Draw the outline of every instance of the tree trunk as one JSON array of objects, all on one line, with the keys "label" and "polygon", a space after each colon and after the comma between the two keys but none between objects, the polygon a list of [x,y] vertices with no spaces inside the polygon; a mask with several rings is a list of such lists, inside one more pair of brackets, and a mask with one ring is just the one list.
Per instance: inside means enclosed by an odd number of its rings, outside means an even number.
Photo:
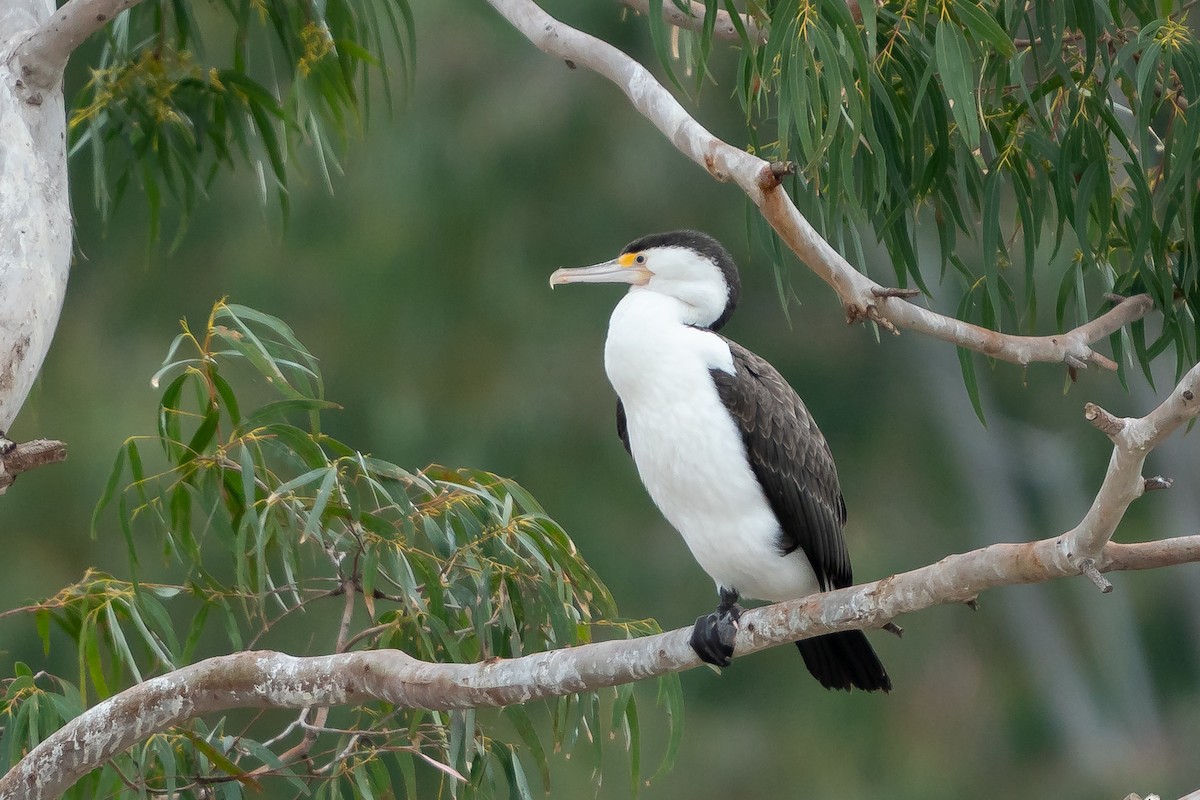
[{"label": "tree trunk", "polygon": [[57,74],[49,87],[32,76],[33,69],[19,58],[15,49],[55,12],[53,0],[3,0],[0,6],[0,431],[9,428],[26,398],[46,356],[61,310],[70,266],[72,233],[67,179],[65,109],[62,81]]}]

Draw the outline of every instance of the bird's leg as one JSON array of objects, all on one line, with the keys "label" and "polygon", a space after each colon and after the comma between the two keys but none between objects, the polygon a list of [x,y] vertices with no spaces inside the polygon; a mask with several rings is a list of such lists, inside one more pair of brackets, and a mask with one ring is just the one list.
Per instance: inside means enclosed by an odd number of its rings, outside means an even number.
[{"label": "bird's leg", "polygon": [[715,611],[696,620],[690,643],[693,649],[702,660],[719,667],[726,667],[731,663],[734,652],[734,645],[740,618],[743,610],[737,603],[740,594],[735,590],[719,587],[720,602]]}]

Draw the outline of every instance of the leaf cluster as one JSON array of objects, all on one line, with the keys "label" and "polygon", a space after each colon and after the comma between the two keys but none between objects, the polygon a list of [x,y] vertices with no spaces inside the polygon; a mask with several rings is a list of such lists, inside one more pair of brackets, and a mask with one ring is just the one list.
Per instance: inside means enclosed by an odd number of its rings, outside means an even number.
[{"label": "leaf cluster", "polygon": [[[620,621],[611,595],[560,526],[516,483],[485,472],[431,467],[417,473],[352,448],[321,431],[321,414],[337,406],[325,399],[318,363],[282,321],[251,309],[221,302],[199,335],[184,323],[153,383],[163,385],[156,436],[132,438],[120,448],[93,523],[100,530],[113,510],[129,556],[129,580],[90,570],[79,582],[31,608],[47,652],[63,632],[76,650],[75,680],[39,674],[20,664],[0,706],[9,764],[85,707],[151,675],[179,668],[212,651],[244,650],[288,641],[288,628],[299,625],[318,652],[391,647],[427,661],[477,662],[586,643],[598,634],[632,637],[658,631],[654,621]],[[273,719],[200,721],[153,737],[76,786],[79,797],[155,793],[235,797],[271,778],[288,783],[297,795],[379,797],[403,796],[487,796],[507,784],[513,797],[531,797],[528,765],[550,786],[550,752],[581,753],[600,767],[606,734],[623,732],[634,788],[642,781],[638,704],[631,685],[597,695],[573,695],[542,705],[487,711],[429,712],[375,705],[304,714],[290,722]],[[681,697],[677,676],[667,676],[658,684],[671,732],[665,763],[672,759],[681,734]],[[301,747],[306,758],[280,758],[279,744]]]},{"label": "leaf cluster", "polygon": [[[168,197],[181,213],[180,235],[196,200],[204,196],[220,169],[244,164],[256,170],[264,204],[273,196],[286,218],[290,166],[299,147],[310,146],[326,183],[338,168],[337,144],[369,115],[373,75],[378,76],[389,104],[394,93],[388,51],[397,54],[398,70],[408,85],[413,73],[416,42],[409,0],[327,0],[320,2],[281,0],[228,0],[204,5],[172,0],[139,4],[117,16],[107,28],[99,58],[77,100],[70,121],[73,153],[90,153],[94,201],[106,220],[131,186],[140,188],[149,206],[151,242],[159,237],[161,211]],[[221,56],[211,55],[205,39],[218,40]]]},{"label": "leaf cluster", "polygon": [[[790,189],[797,203],[839,250],[866,269],[862,232],[871,230],[890,256],[897,283],[930,292],[931,279],[949,279],[959,288],[958,317],[993,329],[1033,332],[1041,307],[1052,308],[1059,330],[1079,324],[1105,309],[1105,294],[1150,293],[1164,317],[1161,333],[1139,327],[1112,340],[1122,368],[1130,355],[1146,369],[1153,358],[1173,345],[1180,368],[1194,362],[1200,349],[1200,274],[1197,270],[1198,172],[1200,165],[1200,45],[1190,25],[1191,3],[980,0],[889,0],[883,3],[819,0],[706,0],[705,26],[682,51],[699,84],[712,77],[704,67],[713,45],[712,21],[717,10],[749,14],[769,34],[753,41],[742,26],[736,94],[746,112],[751,146],[769,158],[795,161],[798,170]],[[937,259],[922,258],[918,231],[932,220],[937,236]],[[667,23],[652,13],[651,30],[661,40]]]}]

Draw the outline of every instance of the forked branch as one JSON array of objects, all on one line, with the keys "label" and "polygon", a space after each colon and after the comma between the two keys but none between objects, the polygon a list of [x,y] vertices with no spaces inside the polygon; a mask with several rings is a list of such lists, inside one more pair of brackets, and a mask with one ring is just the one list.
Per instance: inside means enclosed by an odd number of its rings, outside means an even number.
[{"label": "forked branch", "polygon": [[608,43],[565,25],[543,11],[534,0],[488,0],[506,19],[542,51],[573,64],[585,66],[616,84],[626,95],[636,110],[657,127],[679,151],[709,172],[717,181],[737,183],[796,256],[836,291],[850,321],[873,321],[894,332],[899,328],[917,331],[993,357],[1023,365],[1037,361],[1065,364],[1076,369],[1092,363],[1111,370],[1117,366],[1090,346],[1125,325],[1146,315],[1154,305],[1146,294],[1124,299],[1103,316],[1066,333],[1047,336],[1020,336],[1000,333],[933,312],[894,295],[852,267],[807,221],[781,186],[769,163],[717,138],[698,123],[644,66]]},{"label": "forked branch", "polygon": [[106,25],[118,14],[143,0],[69,0],[15,49],[12,57],[21,65],[21,77],[28,102],[35,102],[42,92],[51,88],[60,81],[70,55],[94,33]]}]

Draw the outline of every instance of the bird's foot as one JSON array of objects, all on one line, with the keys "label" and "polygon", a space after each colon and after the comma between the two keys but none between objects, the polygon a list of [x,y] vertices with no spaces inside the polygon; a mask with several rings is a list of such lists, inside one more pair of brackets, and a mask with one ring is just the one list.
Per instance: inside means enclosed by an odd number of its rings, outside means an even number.
[{"label": "bird's foot", "polygon": [[690,641],[691,647],[704,662],[720,667],[726,667],[731,663],[734,652],[734,646],[740,618],[743,610],[737,603],[738,592],[721,589],[721,602],[713,613],[699,617],[696,621]]},{"label": "bird's foot", "polygon": [[6,455],[16,448],[16,443],[7,437],[4,431],[0,429],[0,456]]}]

